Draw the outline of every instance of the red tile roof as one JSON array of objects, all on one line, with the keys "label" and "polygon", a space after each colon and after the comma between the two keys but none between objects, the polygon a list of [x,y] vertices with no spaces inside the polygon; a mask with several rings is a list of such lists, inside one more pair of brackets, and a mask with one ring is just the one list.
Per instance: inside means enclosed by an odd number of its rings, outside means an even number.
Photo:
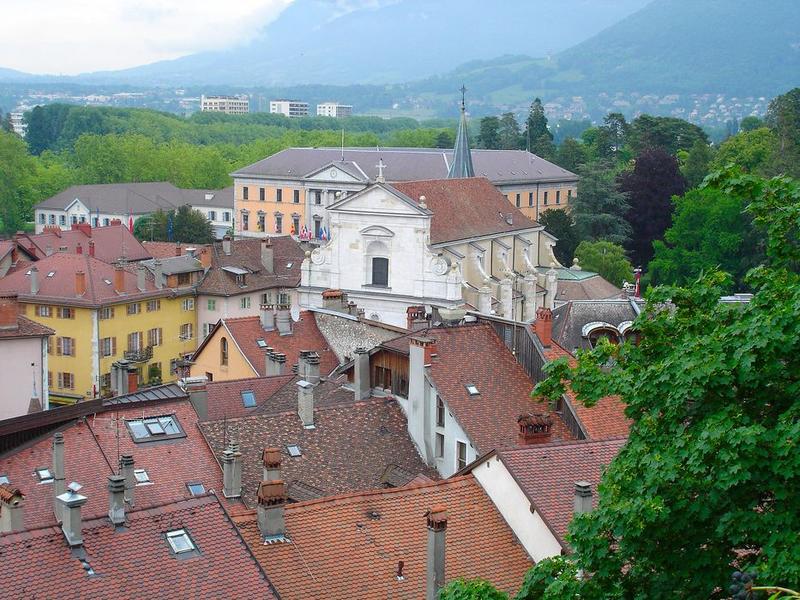
[{"label": "red tile roof", "polygon": [[17,329],[0,329],[0,339],[27,337],[37,337],[50,336],[55,334],[54,330],[29,319],[21,315],[17,317]]},{"label": "red tile roof", "polygon": [[[294,375],[290,373],[282,376],[259,377],[213,382],[208,383],[206,387],[208,395],[208,410],[205,420],[212,421],[246,416],[253,413],[268,402],[280,389],[299,379]],[[245,409],[241,395],[245,391],[252,391],[257,406]]]},{"label": "red tile roof", "polygon": [[[83,524],[84,558],[93,571],[92,575],[87,574],[80,560],[67,545],[59,527],[53,526],[0,536],[0,550],[3,560],[3,584],[7,594],[28,598],[83,597],[88,598],[163,597],[186,598],[275,598],[269,582],[246,546],[242,543],[236,528],[215,497],[210,495],[127,512],[126,528],[114,530],[107,517],[85,519]],[[199,551],[197,555],[176,557],[171,552],[164,533],[176,529],[186,529]],[[107,508],[107,492],[102,495]]]},{"label": "red tile roof", "polygon": [[[84,254],[57,253],[38,261],[31,266],[38,269],[39,293],[31,295],[30,270],[18,269],[0,280],[0,292],[19,292],[19,299],[30,302],[52,302],[62,304],[94,306],[111,303],[130,301],[169,295],[173,293],[169,288],[157,289],[151,275],[147,274],[145,282],[145,292],[140,292],[137,288],[137,276],[130,264],[124,272],[124,284],[125,294],[118,294],[114,289],[115,268],[110,264]],[[75,274],[79,271],[85,272],[86,292],[81,296],[76,295],[76,281]]]},{"label": "red tile roof", "polygon": [[186,248],[194,248],[198,250],[211,246],[209,245],[154,241],[142,241],[142,245],[153,258],[167,258],[176,256],[176,247],[180,249],[180,255],[186,254]]},{"label": "red tile roof", "polygon": [[77,247],[79,243],[84,253],[89,254],[89,240],[93,240],[95,249],[95,258],[110,263],[118,260],[123,257],[131,261],[135,261],[152,258],[150,254],[124,225],[111,225],[103,227],[92,228],[87,224],[81,224],[70,230],[49,230],[39,234],[25,234],[17,236],[17,243],[27,250],[33,245],[36,249],[36,258],[45,258],[48,246],[54,252],[59,252],[59,248],[66,248],[65,252],[72,254],[77,252]]},{"label": "red tile roof", "polygon": [[509,202],[505,196],[484,177],[412,181],[392,184],[392,187],[418,204],[420,196],[425,196],[427,208],[434,213],[431,222],[430,241],[434,244],[493,234],[504,233],[539,227],[539,224],[531,220]]},{"label": "red tile roof", "polygon": [[596,441],[577,441],[528,446],[502,450],[497,453],[522,490],[564,547],[568,524],[573,518],[575,486],[577,480],[591,483],[594,505],[598,499],[597,486],[604,468],[612,461],[625,443],[625,438]]},{"label": "red tile roof", "polygon": [[[532,562],[488,497],[470,474],[438,482],[347,495],[287,505],[285,509],[286,530],[291,543],[263,544],[254,515],[235,518],[244,537],[283,600],[317,598],[350,600],[356,598],[399,598],[413,600],[425,597],[427,542],[426,511],[443,504],[449,515],[446,534],[445,569],[447,579],[482,577],[506,592],[516,592]],[[404,562],[403,580],[399,581],[396,575],[399,560]]]},{"label": "red tile roof", "polygon": [[[259,482],[262,478],[262,450],[270,447],[279,448],[282,454],[281,477],[290,487],[290,496],[294,500],[383,487],[383,475],[390,464],[399,467],[409,474],[404,483],[421,474],[433,479],[438,478],[436,471],[425,464],[408,433],[406,417],[395,400],[377,397],[355,403],[352,390],[346,390],[345,397],[315,403],[314,429],[305,429],[297,413],[297,387],[291,385],[294,399],[291,409],[277,414],[249,416],[238,419],[203,423],[201,427],[210,445],[219,456],[232,437],[238,439],[243,457],[243,496],[249,506],[254,507]],[[291,444],[298,445],[303,455],[290,458],[285,447]],[[298,497],[291,493],[294,485],[302,487],[302,495]],[[321,396],[315,390],[315,400]]]}]

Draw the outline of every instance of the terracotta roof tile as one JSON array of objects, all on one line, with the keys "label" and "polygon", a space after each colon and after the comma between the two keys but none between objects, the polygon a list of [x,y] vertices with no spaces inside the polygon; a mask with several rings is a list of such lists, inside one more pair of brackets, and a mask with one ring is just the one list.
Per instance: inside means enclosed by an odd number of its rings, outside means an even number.
[{"label": "terracotta roof tile", "polygon": [[603,470],[617,454],[625,443],[625,439],[618,438],[599,441],[578,441],[527,446],[518,448],[501,450],[499,456],[526,495],[549,526],[559,538],[563,546],[568,524],[573,517],[575,485],[576,481],[586,481],[591,484],[595,506],[597,499],[597,487]]},{"label": "terracotta roof tile", "polygon": [[[499,588],[512,593],[518,589],[525,573],[532,563],[506,523],[478,484],[470,475],[433,483],[342,496],[287,505],[285,509],[286,532],[292,543],[262,544],[254,516],[237,518],[243,535],[283,600],[314,598],[346,599],[361,598],[388,598],[416,600],[425,597],[427,542],[426,512],[437,504],[446,507],[449,517],[446,536],[446,576],[449,581],[459,577],[487,579]],[[403,580],[399,581],[396,575],[399,560],[404,562]]]},{"label": "terracotta roof tile", "polygon": [[434,213],[431,222],[430,241],[434,244],[492,234],[509,232],[538,227],[539,224],[531,220],[509,202],[505,196],[484,177],[456,179],[442,179],[397,183],[393,184],[394,188],[418,204],[420,196],[425,196],[427,208]]},{"label": "terracotta roof tile", "polygon": [[[288,375],[240,379],[207,383],[206,387],[208,395],[208,412],[205,420],[210,421],[240,417],[251,414],[266,403],[282,388],[290,383],[299,380],[293,373]],[[241,394],[247,390],[253,393],[256,405],[251,408],[245,408]]]},{"label": "terracotta roof tile", "polygon": [[[235,527],[214,496],[205,496],[154,507],[134,510],[127,513],[128,521],[124,529],[113,529],[107,518],[85,519],[83,524],[84,556],[94,575],[87,574],[81,562],[66,544],[60,528],[54,526],[0,536],[0,553],[3,561],[4,587],[7,595],[31,598],[73,597],[110,598],[137,597],[275,598],[269,583],[248,549],[242,542]],[[173,529],[186,529],[199,551],[197,555],[178,558],[172,554],[163,534]]]},{"label": "terracotta roof tile", "polygon": [[176,247],[180,249],[181,255],[185,254],[186,248],[196,248],[198,251],[203,248],[210,247],[210,245],[168,242],[154,241],[143,241],[142,244],[152,258],[167,258],[176,256]]},{"label": "terracotta roof tile", "polygon": [[94,241],[95,258],[111,264],[123,257],[128,260],[135,261],[152,258],[150,254],[128,229],[125,225],[111,225],[103,227],[92,228],[87,224],[81,224],[70,230],[48,231],[38,234],[26,234],[17,236],[17,243],[27,250],[33,244],[37,250],[36,257],[40,259],[45,258],[48,246],[54,252],[58,253],[60,248],[66,248],[65,253],[75,254],[79,243],[83,253],[89,254],[89,240]]},{"label": "terracotta roof tile", "polygon": [[17,316],[17,328],[13,329],[0,329],[0,339],[9,338],[50,336],[55,334],[54,330],[29,319],[21,315]]}]

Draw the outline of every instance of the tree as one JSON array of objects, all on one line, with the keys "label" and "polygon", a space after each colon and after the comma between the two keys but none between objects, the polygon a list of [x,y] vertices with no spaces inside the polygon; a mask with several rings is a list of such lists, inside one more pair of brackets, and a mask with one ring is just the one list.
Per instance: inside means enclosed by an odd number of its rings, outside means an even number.
[{"label": "tree", "polygon": [[65,104],[53,104],[45,106],[37,106],[24,114],[24,119],[27,125],[26,140],[32,154],[37,155],[48,149],[55,149],[59,140],[61,132],[71,107]]},{"label": "tree", "polygon": [[544,144],[545,139],[552,142],[553,138],[553,134],[549,130],[547,126],[547,120],[541,100],[537,97],[531,105],[526,122],[525,134],[526,140],[531,146],[538,143]]},{"label": "tree", "polygon": [[648,148],[660,148],[675,156],[680,149],[688,151],[698,139],[708,144],[708,137],[701,128],[684,120],[672,117],[657,117],[649,115],[641,115],[631,123],[628,136],[628,142],[633,152],[637,154]]},{"label": "tree", "polygon": [[683,151],[679,151],[678,155],[681,161],[681,173],[685,179],[689,188],[694,188],[700,185],[705,177],[710,172],[710,165],[714,155],[711,146],[700,140],[696,140],[688,152]]},{"label": "tree", "polygon": [[36,168],[35,163],[29,155],[25,144],[17,135],[0,130],[0,230],[7,234],[11,234],[23,228],[23,225],[32,217],[32,200],[29,187]]},{"label": "tree", "polygon": [[620,288],[625,281],[631,282],[633,278],[633,268],[626,255],[623,247],[608,241],[601,240],[596,242],[582,241],[575,250],[575,257],[582,270],[596,272],[608,281]]},{"label": "tree", "polygon": [[[160,210],[137,220],[134,224],[134,234],[139,240],[172,241],[196,244],[203,244],[212,243],[215,239],[211,225],[203,213],[184,204],[176,211],[172,210],[165,212]],[[170,232],[170,220],[172,224],[172,232]]]},{"label": "tree", "polygon": [[491,149],[498,149],[500,146],[500,139],[499,135],[500,121],[497,116],[488,116],[481,119],[480,124],[479,143],[482,148]]},{"label": "tree", "polygon": [[556,150],[555,146],[552,140],[552,136],[543,135],[538,138],[532,140],[530,151],[536,155],[547,160],[552,160],[555,158]]},{"label": "tree", "polygon": [[764,126],[763,120],[756,116],[750,116],[744,117],[741,121],[739,126],[740,132],[745,132],[752,131],[759,128]]},{"label": "tree", "polygon": [[566,138],[559,147],[555,159],[555,163],[559,166],[570,171],[575,172],[580,166],[586,162],[586,154],[583,145],[573,138]]},{"label": "tree", "polygon": [[686,189],[686,183],[679,171],[677,159],[660,148],[654,148],[643,151],[636,157],[633,170],[622,173],[618,179],[619,189],[626,194],[629,206],[626,218],[631,227],[631,235],[625,246],[635,265],[640,266],[646,265],[653,256],[653,241],[663,239],[664,232],[670,226],[673,207],[672,197],[682,195]]},{"label": "tree", "polygon": [[765,119],[766,122],[776,135],[778,142],[776,157],[776,171],[800,177],[800,88],[795,88],[790,91],[773,99],[769,105]]},{"label": "tree", "polygon": [[571,266],[575,251],[579,241],[574,225],[574,221],[571,214],[561,209],[549,209],[540,213],[538,220],[540,224],[544,226],[546,231],[555,236],[558,240],[554,248],[554,253],[558,261],[564,266]]},{"label": "tree", "polygon": [[467,580],[463,579],[456,579],[451,581],[439,591],[438,600],[508,600],[508,596],[506,593],[499,591],[490,583],[484,580],[480,579]]},{"label": "tree", "polygon": [[775,134],[767,127],[757,129],[740,133],[726,140],[721,144],[711,165],[711,169],[716,170],[724,168],[732,163],[750,173],[762,175],[772,175],[777,173],[775,166],[776,161],[774,157],[778,143]]},{"label": "tree", "polygon": [[609,113],[604,119],[604,124],[598,128],[597,147],[598,157],[616,162],[620,159],[623,149],[627,142],[630,126],[622,113]]},{"label": "tree", "polygon": [[582,165],[578,170],[579,178],[576,198],[572,202],[572,214],[579,239],[592,241],[604,239],[620,244],[627,240],[630,233],[630,227],[624,216],[629,208],[625,194],[617,190],[613,172],[609,166],[600,162],[593,162]]},{"label": "tree", "polygon": [[506,112],[500,116],[499,141],[499,148],[504,149],[519,149],[524,147],[522,140],[522,136],[519,124],[514,114],[510,112]]},{"label": "tree", "polygon": [[647,268],[651,283],[659,284],[686,285],[693,281],[703,272],[708,272],[718,268],[731,274],[738,289],[743,289],[746,272],[764,261],[763,235],[755,229],[750,213],[745,210],[749,200],[711,187],[695,189],[676,199],[672,225],[665,233],[663,242],[657,241],[654,245],[654,257]]},{"label": "tree", "polygon": [[632,422],[627,443],[602,475],[597,508],[572,520],[569,536],[575,566],[588,574],[594,593],[582,582],[579,597],[621,599],[726,598],[732,570],[757,569],[760,580],[795,589],[800,583],[797,534],[800,529],[800,512],[797,508],[800,468],[796,447],[800,434],[800,257],[800,186],[788,178],[763,179],[733,171],[712,176],[711,185],[725,194],[752,199],[747,209],[767,236],[767,263],[747,275],[755,296],[746,304],[722,303],[718,298],[729,290],[729,277],[713,270],[686,288],[656,288],[648,293],[648,303],[633,326],[640,340],[639,345],[601,343],[593,350],[579,353],[575,369],[564,358],[547,365],[548,377],[533,393],[556,399],[568,383],[580,401],[590,405],[606,395],[619,395]]},{"label": "tree", "polygon": [[443,130],[437,135],[436,140],[436,148],[453,148],[454,144],[454,137],[453,133],[447,130]]}]

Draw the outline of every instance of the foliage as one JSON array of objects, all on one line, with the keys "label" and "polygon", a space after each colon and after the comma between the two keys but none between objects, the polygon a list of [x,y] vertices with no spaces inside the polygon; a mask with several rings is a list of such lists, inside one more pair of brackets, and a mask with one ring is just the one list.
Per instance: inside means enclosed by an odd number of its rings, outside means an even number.
[{"label": "foliage", "polygon": [[765,119],[767,123],[775,133],[778,139],[776,159],[776,171],[794,176],[800,176],[800,88],[795,88],[790,91],[773,99],[770,103]]},{"label": "foliage", "polygon": [[711,175],[708,183],[723,193],[752,199],[747,209],[767,234],[767,265],[751,271],[748,280],[755,293],[749,304],[721,303],[718,298],[729,290],[729,277],[718,271],[709,272],[686,288],[656,288],[649,293],[647,306],[634,324],[641,343],[615,346],[604,341],[591,351],[578,353],[578,364],[573,370],[563,358],[548,365],[548,378],[534,392],[555,399],[567,385],[589,406],[605,395],[618,394],[627,405],[626,414],[632,421],[628,442],[602,475],[597,509],[572,521],[569,538],[576,567],[591,575],[591,586],[581,584],[581,598],[725,598],[731,569],[756,569],[764,580],[795,588],[800,581],[797,540],[800,523],[797,501],[800,473],[796,442],[800,437],[800,262],[800,185],[784,177],[767,180],[733,171]]},{"label": "foliage", "polygon": [[630,235],[630,227],[624,217],[628,209],[627,198],[616,187],[613,170],[606,164],[599,162],[583,164],[578,170],[579,178],[577,195],[572,204],[572,211],[577,233],[580,239],[591,241],[603,239],[622,244]]},{"label": "foliage", "polygon": [[636,157],[633,170],[621,173],[618,180],[620,191],[626,194],[629,206],[626,218],[631,227],[631,235],[625,246],[633,263],[637,266],[647,265],[653,255],[653,241],[662,239],[665,231],[670,226],[673,207],[671,198],[676,195],[681,195],[685,192],[686,184],[679,170],[677,159],[660,148],[651,148],[643,151]]},{"label": "foliage", "polygon": [[693,281],[702,273],[718,268],[731,274],[738,289],[743,289],[746,272],[764,260],[763,237],[754,227],[751,214],[745,210],[748,200],[734,194],[725,193],[716,188],[707,187],[700,189],[695,189],[676,199],[672,225],[665,233],[663,242],[657,241],[654,245],[654,257],[648,268],[651,283],[685,285]]},{"label": "foliage", "polygon": [[708,137],[701,128],[684,120],[672,117],[665,117],[646,115],[640,115],[631,123],[628,135],[628,142],[633,152],[637,154],[646,149],[655,148],[660,148],[670,154],[675,155],[680,150],[689,150],[697,140],[708,143]]},{"label": "foliage", "polygon": [[573,138],[566,138],[558,148],[554,162],[559,166],[570,171],[575,172],[582,165],[586,162],[586,153],[582,144]]},{"label": "foliage", "polygon": [[712,146],[700,140],[696,140],[688,152],[682,150],[678,152],[678,157],[681,163],[680,170],[689,188],[694,188],[699,186],[705,177],[710,171],[710,165],[714,155]]},{"label": "foliage", "polygon": [[467,579],[456,579],[451,581],[439,591],[438,600],[508,600],[508,596],[506,593],[499,591],[490,583],[481,579],[465,580]]},{"label": "foliage", "polygon": [[764,126],[763,120],[756,116],[751,115],[743,118],[739,124],[739,128],[740,132],[746,132],[755,130]]},{"label": "foliage", "polygon": [[544,112],[544,109],[540,98],[535,98],[531,105],[526,121],[525,135],[527,140],[532,146],[544,138],[552,142],[553,136],[548,127],[548,122]]},{"label": "foliage", "polygon": [[30,184],[36,170],[36,166],[33,160],[28,154],[24,143],[17,135],[0,130],[0,231],[10,234],[19,230],[30,216],[32,205],[30,195]]},{"label": "foliage", "polygon": [[500,147],[500,138],[499,134],[500,124],[500,119],[495,116],[488,116],[481,119],[480,124],[480,133],[478,138],[478,142],[481,148],[492,149],[496,149]]},{"label": "foliage", "polygon": [[631,282],[633,278],[633,267],[628,259],[622,246],[603,240],[592,242],[584,240],[576,247],[575,256],[582,270],[596,272],[608,281],[620,288],[625,281]]},{"label": "foliage", "polygon": [[499,126],[499,149],[520,149],[524,147],[523,138],[519,124],[514,114],[510,112],[501,114]]},{"label": "foliage", "polygon": [[758,129],[742,132],[726,140],[721,144],[711,165],[711,170],[718,170],[730,164],[734,164],[748,172],[761,175],[774,174],[774,154],[777,144],[777,140],[774,134],[770,129],[763,127]]},{"label": "foliage", "polygon": [[553,250],[556,257],[560,264],[567,267],[571,266],[575,251],[579,242],[574,225],[574,221],[571,214],[561,209],[549,209],[540,213],[538,220],[540,224],[544,226],[546,231],[556,237],[558,240]]},{"label": "foliage", "polygon": [[542,560],[527,572],[520,589],[514,600],[560,600],[578,597],[581,586],[574,563],[567,557],[559,556]]},{"label": "foliage", "polygon": [[[157,211],[145,217],[137,219],[134,224],[134,234],[139,240],[170,241],[197,244],[211,243],[215,240],[211,225],[203,213],[186,205],[179,207],[177,211]],[[172,231],[170,235],[170,218],[172,222]]]}]

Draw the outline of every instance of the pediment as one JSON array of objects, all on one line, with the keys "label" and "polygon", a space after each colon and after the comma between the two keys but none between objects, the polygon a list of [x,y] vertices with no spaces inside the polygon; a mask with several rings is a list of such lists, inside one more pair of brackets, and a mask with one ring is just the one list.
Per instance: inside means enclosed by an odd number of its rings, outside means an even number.
[{"label": "pediment", "polygon": [[86,206],[79,198],[76,198],[70,202],[64,209],[65,211],[69,211],[76,207],[77,209],[85,212],[90,212]]},{"label": "pediment", "polygon": [[354,163],[330,163],[313,171],[305,176],[304,179],[312,182],[316,181],[320,182],[331,183],[341,182],[346,183],[364,183],[368,179],[360,173],[357,167]]},{"label": "pediment", "polygon": [[405,216],[428,216],[428,212],[406,197],[393,191],[391,188],[376,184],[360,192],[349,196],[330,206],[328,210],[350,213],[375,214]]}]

